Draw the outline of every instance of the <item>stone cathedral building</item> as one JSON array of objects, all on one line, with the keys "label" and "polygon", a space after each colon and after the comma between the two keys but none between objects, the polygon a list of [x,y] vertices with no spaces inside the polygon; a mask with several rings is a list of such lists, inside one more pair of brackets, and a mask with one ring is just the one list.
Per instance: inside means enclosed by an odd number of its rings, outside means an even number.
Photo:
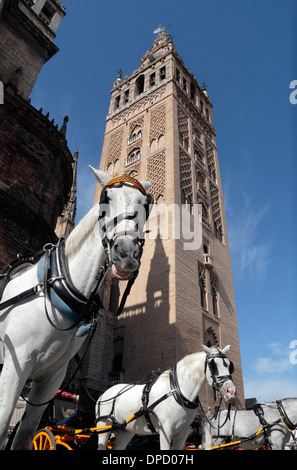
[{"label": "stone cathedral building", "polygon": [[25,255],[38,252],[47,243],[55,240],[58,236],[67,235],[74,226],[75,212],[75,181],[78,152],[73,157],[67,145],[66,132],[68,117],[66,116],[62,125],[58,126],[50,116],[41,109],[37,110],[31,103],[30,94],[43,65],[53,57],[59,50],[54,42],[59,25],[65,14],[65,10],[60,0],[0,0],[0,78],[3,91],[3,101],[0,105],[0,269],[16,258],[19,253]]},{"label": "stone cathedral building", "polygon": [[[169,235],[164,237],[160,228],[155,237],[147,237],[139,275],[133,287],[122,315],[115,322],[108,341],[114,344],[108,348],[111,354],[107,360],[110,385],[118,381],[138,381],[144,379],[151,371],[169,368],[186,354],[201,350],[201,344],[224,346],[231,343],[229,355],[235,366],[234,380],[238,390],[237,406],[244,407],[244,399],[237,320],[228,237],[212,112],[213,107],[207,92],[187,68],[177,51],[171,37],[165,32],[165,28],[161,28],[150,49],[140,59],[141,65],[128,77],[123,78],[120,73],[111,91],[110,107],[108,112],[100,168],[113,176],[125,173],[150,182],[156,205],[186,205],[191,214],[193,204],[200,204],[202,209],[202,246],[195,250],[184,250],[184,239],[172,236],[169,216]],[[108,293],[105,297],[106,309],[115,311],[122,294],[124,283],[110,280]],[[203,402],[213,406],[213,394],[211,388],[206,386],[201,396]],[[95,202],[98,201],[101,188],[96,189]],[[162,215],[157,213],[159,226]]]}]

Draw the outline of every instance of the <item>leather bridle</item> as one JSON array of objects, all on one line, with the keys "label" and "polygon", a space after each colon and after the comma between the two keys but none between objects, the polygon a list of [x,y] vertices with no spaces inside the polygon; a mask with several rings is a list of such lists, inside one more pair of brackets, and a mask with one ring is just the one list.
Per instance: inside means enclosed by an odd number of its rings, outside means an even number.
[{"label": "leather bridle", "polygon": [[229,375],[223,375],[221,376],[217,374],[213,365],[212,360],[216,358],[220,358],[223,359],[224,364],[227,368],[227,363],[225,362],[226,358],[228,360],[227,356],[221,352],[217,352],[219,353],[208,355],[206,356],[205,363],[204,371],[206,375],[206,371],[208,367],[211,376],[213,389],[214,388],[216,391],[220,391],[225,382],[230,381],[232,381],[232,376],[231,374],[233,373],[234,369],[233,363],[230,361],[229,371]]},{"label": "leather bridle", "polygon": [[[137,242],[141,249],[141,255],[145,240],[143,231],[139,231],[138,224],[138,211],[130,212],[124,212],[116,216],[108,222],[105,221],[106,212],[101,208],[108,204],[107,190],[111,188],[117,188],[126,185],[133,186],[141,192],[147,198],[147,202],[145,206],[145,217],[148,218],[153,200],[152,194],[147,194],[141,183],[137,179],[127,175],[121,175],[113,178],[105,185],[101,193],[99,203],[99,209],[101,207],[98,219],[103,245],[109,259],[111,254],[111,249],[119,235],[125,235],[130,234],[136,236]],[[135,220],[135,226],[134,230],[132,229],[121,231],[117,231],[117,225],[124,220]],[[113,229],[113,236],[108,238],[108,233],[112,231]]]}]

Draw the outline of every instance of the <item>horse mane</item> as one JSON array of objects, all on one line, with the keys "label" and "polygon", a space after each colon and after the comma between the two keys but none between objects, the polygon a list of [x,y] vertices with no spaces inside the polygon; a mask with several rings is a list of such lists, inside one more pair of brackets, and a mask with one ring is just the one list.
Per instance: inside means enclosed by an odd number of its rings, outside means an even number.
[{"label": "horse mane", "polygon": [[[197,371],[199,370],[199,366],[201,365],[203,371],[204,367],[204,363],[205,353],[200,351],[201,352],[196,352],[188,355],[181,359],[178,363],[179,370],[181,374],[182,374],[190,370],[193,372],[194,370]],[[194,363],[196,367],[193,370],[193,365]],[[201,364],[198,363],[201,362]]]},{"label": "horse mane", "polygon": [[88,235],[93,230],[95,225],[98,220],[98,204],[95,204],[84,217],[80,220],[78,224],[69,235],[66,240],[65,245],[65,256],[74,255],[78,251]]}]

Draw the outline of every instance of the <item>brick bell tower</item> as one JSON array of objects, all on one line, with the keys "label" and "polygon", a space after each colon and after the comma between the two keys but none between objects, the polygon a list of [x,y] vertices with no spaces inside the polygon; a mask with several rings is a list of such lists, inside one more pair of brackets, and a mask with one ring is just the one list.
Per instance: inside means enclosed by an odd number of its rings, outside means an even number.
[{"label": "brick bell tower", "polygon": [[[139,275],[133,287],[122,315],[115,320],[113,337],[114,349],[113,360],[108,361],[109,385],[117,381],[128,382],[142,380],[153,370],[169,368],[185,355],[201,350],[201,344],[224,346],[231,343],[229,355],[235,366],[234,381],[238,389],[237,407],[244,407],[244,397],[236,310],[227,230],[212,111],[213,106],[206,90],[186,67],[176,50],[170,35],[161,27],[151,47],[142,57],[140,67],[124,79],[121,72],[113,85],[100,165],[100,169],[106,171],[112,176],[125,173],[142,180],[151,180],[151,189],[157,206],[186,205],[192,219],[193,204],[200,204],[202,208],[202,243],[196,250],[185,250],[183,237],[172,236],[172,218],[168,217],[168,236],[162,233],[161,224],[162,214],[157,212],[158,222],[156,236],[147,236]],[[124,283],[111,280],[110,285],[110,296],[105,306],[114,312],[124,289]],[[214,406],[212,390],[207,385],[201,395],[203,405]],[[98,201],[101,188],[97,187],[94,201]],[[150,224],[154,224],[153,215],[149,219]]]},{"label": "brick bell tower", "polygon": [[18,253],[27,254],[40,250],[45,243],[56,240],[55,229],[57,220],[69,198],[73,177],[73,168],[76,164],[67,146],[66,135],[67,115],[61,126],[56,125],[52,117],[33,107],[30,102],[30,94],[40,71],[43,65],[58,52],[58,48],[54,43],[58,26],[65,15],[65,10],[60,0],[0,0],[0,77],[3,94],[0,106],[0,269],[14,259]]}]

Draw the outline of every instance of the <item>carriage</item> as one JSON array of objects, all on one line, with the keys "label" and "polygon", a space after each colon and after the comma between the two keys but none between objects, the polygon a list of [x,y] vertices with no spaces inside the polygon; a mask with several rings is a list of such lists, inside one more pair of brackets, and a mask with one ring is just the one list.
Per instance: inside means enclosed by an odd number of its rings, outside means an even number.
[{"label": "carriage", "polygon": [[[74,404],[73,413],[68,411],[68,417],[56,423],[61,416],[58,407],[59,403],[54,403],[55,409],[51,408],[47,420],[57,424],[50,424],[43,428],[35,435],[31,446],[32,450],[64,450],[97,448],[102,451],[108,448],[119,450],[129,449],[154,447],[163,450],[181,450],[188,435],[190,426],[194,421],[198,406],[200,407],[199,392],[206,381],[220,393],[227,400],[234,397],[235,391],[231,376],[232,366],[226,355],[228,347],[221,350],[217,347],[209,348],[203,345],[203,351],[187,355],[171,368],[163,372],[153,373],[142,383],[122,384],[115,385],[105,391],[96,401],[95,397],[91,397],[86,388],[82,388],[78,398],[69,394],[66,398]],[[92,426],[95,416],[96,427]]]},{"label": "carriage", "polygon": [[[55,450],[59,451],[84,450],[96,450],[98,446],[97,441],[98,433],[109,431],[104,427],[99,428],[93,426],[94,422],[95,404],[94,398],[90,396],[86,388],[82,386],[79,394],[74,394],[66,392],[62,392],[59,398],[55,399],[46,411],[40,424],[40,428],[35,435],[31,446],[31,450]],[[112,439],[106,448],[111,450],[112,444]]]},{"label": "carriage", "polygon": [[[97,437],[99,433],[109,433],[118,429],[123,429],[130,422],[138,418],[143,413],[143,409],[138,411],[121,424],[114,424],[106,426],[96,427],[91,427],[90,421],[91,415],[86,414],[86,409],[82,412],[78,403],[78,410],[75,406],[69,417],[55,424],[50,424],[39,430],[34,437],[31,448],[31,450],[98,450]],[[246,450],[246,446],[267,433],[267,428],[260,425],[257,431],[248,436],[235,440],[230,439],[225,442],[211,447],[211,450]],[[153,434],[150,436],[137,436],[131,440],[127,447],[128,450],[149,449],[159,449],[159,440],[157,435]],[[199,441],[198,431],[194,429],[188,436],[181,450],[193,451],[201,448],[198,443]],[[264,445],[253,446],[254,450],[266,450],[271,449],[267,440]],[[292,434],[291,442],[288,445],[288,449],[296,449],[296,437]],[[106,450],[112,450],[114,439],[110,438],[107,444]],[[77,398],[70,394],[66,394],[66,400],[72,400],[75,404]],[[195,428],[195,419],[192,426]]]}]

